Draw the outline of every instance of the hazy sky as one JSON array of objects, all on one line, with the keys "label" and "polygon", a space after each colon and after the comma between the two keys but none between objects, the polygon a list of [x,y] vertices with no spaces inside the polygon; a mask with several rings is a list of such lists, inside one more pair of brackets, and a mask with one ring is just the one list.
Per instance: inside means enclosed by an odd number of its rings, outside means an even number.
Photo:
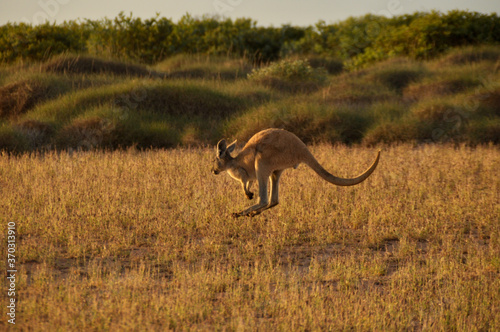
[{"label": "hazy sky", "polygon": [[306,26],[314,24],[321,20],[332,23],[342,20],[350,16],[359,16],[369,13],[389,16],[418,11],[429,11],[434,9],[444,12],[454,9],[476,11],[484,13],[500,12],[500,0],[476,0],[472,1],[460,0],[363,0],[356,1],[342,0],[301,0],[182,0],[143,0],[139,1],[123,0],[0,0],[0,25],[10,22],[29,22],[35,24],[42,23],[46,20],[60,22],[81,18],[98,19],[105,17],[114,18],[122,10],[128,15],[131,11],[135,17],[148,18],[155,16],[157,12],[162,16],[169,18],[176,22],[185,14],[189,13],[194,16],[209,15],[217,15],[234,18],[248,17],[256,20],[259,25],[263,26],[289,24],[300,26]]}]

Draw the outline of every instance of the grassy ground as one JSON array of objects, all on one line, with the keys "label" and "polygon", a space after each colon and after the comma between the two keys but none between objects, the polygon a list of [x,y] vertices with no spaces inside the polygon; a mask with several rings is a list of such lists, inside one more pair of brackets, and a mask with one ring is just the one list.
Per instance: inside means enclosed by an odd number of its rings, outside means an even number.
[{"label": "grassy ground", "polygon": [[[238,184],[225,175],[215,177],[209,173],[213,149],[182,149],[139,152],[132,149],[109,152],[51,152],[41,155],[0,156],[0,224],[16,221],[19,265],[17,327],[21,330],[287,330],[421,330],[494,331],[500,329],[500,181],[498,175],[500,152],[496,146],[482,146],[472,149],[464,146],[403,144],[384,148],[378,168],[368,180],[355,187],[336,187],[326,183],[305,166],[285,172],[282,180],[280,205],[254,218],[232,219],[230,214],[249,205]],[[355,176],[370,164],[376,153],[374,148],[318,145],[311,149],[326,169],[339,176]],[[6,315],[1,315],[0,328],[7,327]]]},{"label": "grassy ground", "polygon": [[150,67],[82,56],[59,56],[46,62],[0,66],[0,149],[19,152],[52,149],[81,149],[130,147],[170,147],[214,144],[223,136],[246,140],[258,130],[270,127],[280,127],[296,132],[304,141],[373,145],[382,142],[464,142],[472,145],[491,142],[500,144],[500,48],[496,46],[456,49],[434,60],[421,62],[398,58],[377,63],[358,71],[342,70],[342,63],[329,59],[311,58],[311,66],[329,69],[283,66],[274,71],[272,66],[262,71],[262,75],[248,75],[254,68],[243,59],[189,55],[176,56]]}]

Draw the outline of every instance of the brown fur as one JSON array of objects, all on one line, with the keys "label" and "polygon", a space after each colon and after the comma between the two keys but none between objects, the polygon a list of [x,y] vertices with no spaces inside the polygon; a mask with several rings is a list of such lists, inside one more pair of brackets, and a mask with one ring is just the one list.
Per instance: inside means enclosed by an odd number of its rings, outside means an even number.
[{"label": "brown fur", "polygon": [[[279,179],[284,170],[292,167],[296,168],[300,163],[304,163],[310,167],[325,180],[335,185],[346,186],[355,185],[365,180],[375,169],[379,161],[380,150],[374,163],[363,173],[356,178],[346,179],[333,176],[320,165],[302,141],[293,133],[280,129],[268,129],[257,133],[252,137],[236,157],[232,157],[230,153],[235,149],[236,141],[227,146],[225,139],[219,142],[216,149],[216,158],[212,172],[218,174],[223,171],[227,171],[231,177],[241,182],[244,192],[249,199],[254,198],[249,188],[256,179],[259,185],[259,202],[243,211],[233,214],[235,217],[244,216],[254,216],[269,208],[279,204]],[[271,179],[271,200],[268,199],[268,179]]]}]

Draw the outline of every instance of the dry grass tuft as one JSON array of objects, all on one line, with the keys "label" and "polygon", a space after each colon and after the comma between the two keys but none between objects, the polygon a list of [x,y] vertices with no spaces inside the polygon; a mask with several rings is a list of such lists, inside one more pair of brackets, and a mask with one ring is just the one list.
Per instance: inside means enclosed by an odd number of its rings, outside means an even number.
[{"label": "dry grass tuft", "polygon": [[33,81],[22,81],[9,84],[0,88],[0,118],[15,118],[25,113],[46,98],[47,87],[43,86],[43,85]]},{"label": "dry grass tuft", "polygon": [[312,68],[308,60],[296,59],[285,59],[280,61],[274,62],[267,66],[255,69],[248,75],[249,79],[262,85],[285,92],[300,93],[306,93],[318,90],[327,83],[328,77],[327,78],[328,71],[323,67]]},{"label": "dry grass tuft", "polygon": [[454,65],[461,65],[486,61],[490,61],[495,62],[500,59],[500,52],[497,47],[493,46],[473,46],[460,49],[451,50],[447,55],[442,56],[438,62],[441,66]]},{"label": "dry grass tuft", "polygon": [[160,76],[160,74],[149,70],[142,65],[128,64],[116,61],[105,60],[88,56],[81,56],[62,55],[53,58],[41,66],[41,71],[46,72],[64,74],[103,74],[125,76],[135,76],[139,77]]},{"label": "dry grass tuft", "polygon": [[235,80],[239,78],[245,78],[252,68],[245,58],[237,58],[218,56],[204,56],[183,54],[179,54],[171,57],[155,65],[154,68],[166,73],[168,78],[181,79],[200,79],[223,80]]},{"label": "dry grass tuft", "polygon": [[459,93],[466,90],[478,85],[480,83],[470,79],[464,79],[456,78],[454,79],[441,80],[436,82],[428,82],[416,84],[412,84],[406,87],[403,91],[403,96],[407,99],[415,100],[426,99],[434,97],[440,97]]}]

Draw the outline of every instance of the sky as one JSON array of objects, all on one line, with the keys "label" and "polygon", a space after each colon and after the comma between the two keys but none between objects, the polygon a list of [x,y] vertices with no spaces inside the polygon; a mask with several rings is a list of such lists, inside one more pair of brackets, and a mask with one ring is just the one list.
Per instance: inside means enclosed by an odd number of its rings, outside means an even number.
[{"label": "sky", "polygon": [[153,17],[158,13],[176,22],[187,13],[193,16],[212,15],[233,18],[250,18],[256,21],[258,26],[280,26],[284,24],[290,24],[296,26],[310,26],[322,20],[328,23],[334,23],[345,19],[351,16],[360,16],[366,14],[377,14],[389,17],[417,11],[426,11],[437,10],[443,12],[455,9],[474,11],[490,14],[500,12],[500,0],[494,0],[378,0],[301,0],[169,0],[143,0],[139,1],[125,0],[7,0],[0,0],[0,25],[10,23],[28,22],[36,25],[47,21],[61,23],[66,20],[114,18],[122,11],[128,15],[131,11],[133,16],[145,19]]}]

